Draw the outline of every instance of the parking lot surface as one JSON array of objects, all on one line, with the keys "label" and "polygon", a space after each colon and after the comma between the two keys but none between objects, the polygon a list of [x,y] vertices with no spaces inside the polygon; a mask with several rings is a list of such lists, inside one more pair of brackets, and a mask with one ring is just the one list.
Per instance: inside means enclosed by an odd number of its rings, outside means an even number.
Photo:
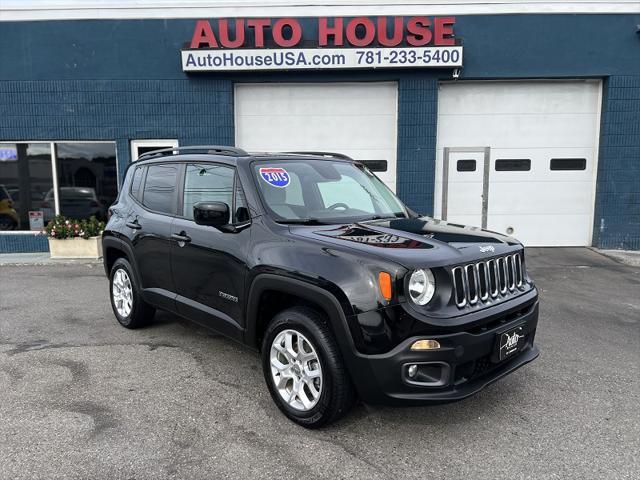
[{"label": "parking lot surface", "polygon": [[638,478],[640,463],[640,268],[624,265],[587,249],[530,249],[527,266],[541,293],[541,315],[536,339],[542,354],[537,360],[471,398],[454,404],[415,408],[386,408],[360,405],[342,422],[318,431],[307,431],[288,421],[273,404],[263,380],[258,353],[162,311],[153,326],[132,332],[117,325],[108,301],[108,284],[100,264],[37,266],[0,266],[0,478],[89,478],[93,479],[210,478],[453,478],[517,479],[522,478]]}]

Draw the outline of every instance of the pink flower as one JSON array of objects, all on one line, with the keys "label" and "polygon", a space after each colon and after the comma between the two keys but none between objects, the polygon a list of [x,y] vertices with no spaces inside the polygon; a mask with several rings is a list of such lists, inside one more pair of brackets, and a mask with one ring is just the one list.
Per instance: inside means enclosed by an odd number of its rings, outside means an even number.
[{"label": "pink flower", "polygon": [[54,230],[51,232],[51,236],[54,237],[55,237],[56,233]]}]

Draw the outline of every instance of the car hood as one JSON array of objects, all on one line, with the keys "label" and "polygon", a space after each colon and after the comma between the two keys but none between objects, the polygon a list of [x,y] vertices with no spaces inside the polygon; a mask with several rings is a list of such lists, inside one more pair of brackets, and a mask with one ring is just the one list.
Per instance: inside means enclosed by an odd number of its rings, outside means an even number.
[{"label": "car hood", "polygon": [[461,263],[472,260],[495,256],[522,248],[521,244],[513,238],[494,232],[426,217],[414,218],[388,219],[341,225],[311,226],[291,226],[290,231],[295,235],[365,252],[384,257],[408,268],[431,267]]}]

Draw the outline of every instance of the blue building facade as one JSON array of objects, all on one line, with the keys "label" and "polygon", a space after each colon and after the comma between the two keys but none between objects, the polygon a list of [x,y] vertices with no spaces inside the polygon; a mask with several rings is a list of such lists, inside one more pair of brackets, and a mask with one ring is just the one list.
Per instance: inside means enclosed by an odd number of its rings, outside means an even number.
[{"label": "blue building facade", "polygon": [[[0,144],[27,142],[114,142],[116,152],[118,182],[131,159],[131,140],[152,139],[177,139],[181,146],[204,144],[235,144],[234,86],[241,83],[278,82],[397,82],[397,194],[413,209],[429,215],[434,211],[439,82],[452,80],[451,68],[259,72],[183,73],[179,55],[192,38],[195,19],[90,19],[84,20],[0,21]],[[638,14],[510,14],[501,15],[456,15],[455,40],[464,46],[464,64],[458,81],[476,80],[557,79],[601,79],[602,87],[598,156],[592,243],[593,247],[640,250],[640,39]],[[47,250],[46,240],[40,235],[0,234],[0,252]],[[300,18],[306,32],[313,36],[315,23],[308,18]]]}]

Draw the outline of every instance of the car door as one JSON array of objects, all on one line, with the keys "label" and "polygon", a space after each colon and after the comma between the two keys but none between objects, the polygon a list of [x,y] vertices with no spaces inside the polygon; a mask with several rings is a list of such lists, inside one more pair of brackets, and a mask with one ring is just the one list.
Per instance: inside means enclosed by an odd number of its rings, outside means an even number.
[{"label": "car door", "polygon": [[[173,241],[171,249],[172,270],[178,295],[176,301],[178,312],[197,322],[210,326],[227,335],[237,338],[241,338],[244,298],[244,283],[246,275],[246,258],[251,234],[249,214],[243,192],[235,168],[225,165],[204,162],[186,164],[179,213],[175,219],[172,228]],[[224,231],[210,226],[198,225],[193,221],[193,206],[199,202],[224,202],[229,205],[230,215],[229,222],[235,226]]]},{"label": "car door", "polygon": [[163,163],[148,165],[143,187],[137,195],[137,202],[129,213],[126,226],[132,229],[132,244],[144,295],[152,302],[166,309],[175,310],[175,287],[172,279],[170,257],[172,244],[171,237],[171,227],[177,206],[177,187],[179,177],[180,165]]}]

